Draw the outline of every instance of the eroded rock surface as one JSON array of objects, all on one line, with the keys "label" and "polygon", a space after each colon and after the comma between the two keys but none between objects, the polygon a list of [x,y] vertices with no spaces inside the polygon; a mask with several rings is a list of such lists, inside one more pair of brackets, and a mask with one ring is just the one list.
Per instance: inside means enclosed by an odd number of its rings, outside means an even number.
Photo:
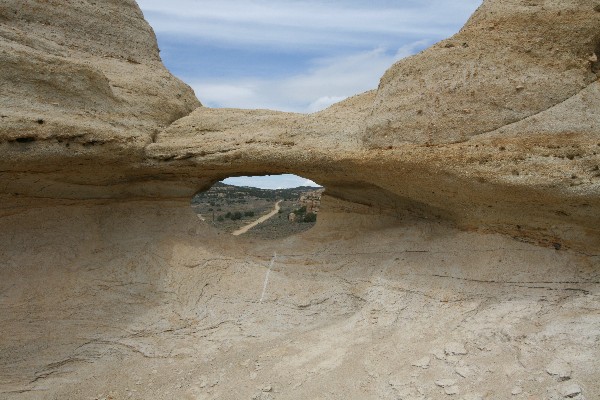
[{"label": "eroded rock surface", "polygon": [[[209,109],[200,105],[189,88],[162,67],[153,32],[131,0],[47,2],[27,0],[0,3],[0,329],[0,397],[12,399],[92,398],[289,399],[586,398],[597,398],[600,327],[600,85],[597,80],[600,13],[594,0],[487,0],[457,35],[391,67],[376,90],[357,95],[316,114],[305,115],[264,110]],[[231,174],[298,173],[327,186],[317,226],[310,234],[267,243],[220,235],[195,216],[188,204],[193,193]]]},{"label": "eroded rock surface", "polygon": [[58,3],[39,0],[3,1],[0,7],[0,131],[1,171],[3,204],[1,213],[18,212],[14,209],[32,203],[46,204],[54,199],[59,203],[67,199],[128,197],[168,193],[170,184],[156,182],[152,177],[156,172],[145,167],[145,148],[161,129],[187,114],[200,105],[189,87],[169,73],[162,64],[153,31],[143,18],[141,11],[134,0],[103,1],[70,1]]}]

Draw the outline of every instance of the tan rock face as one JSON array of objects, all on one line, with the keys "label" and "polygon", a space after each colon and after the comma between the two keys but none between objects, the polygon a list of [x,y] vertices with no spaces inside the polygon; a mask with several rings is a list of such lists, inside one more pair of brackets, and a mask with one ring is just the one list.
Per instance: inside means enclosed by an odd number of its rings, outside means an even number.
[{"label": "tan rock face", "polygon": [[145,21],[135,1],[81,1],[55,2],[28,0],[3,2],[0,6],[0,145],[2,155],[2,179],[11,183],[3,191],[5,196],[16,193],[21,204],[32,197],[61,198],[110,197],[135,195],[135,180],[148,181],[148,172],[143,170],[143,150],[160,129],[190,112],[200,104],[189,87],[173,76],[162,65],[153,31]]},{"label": "tan rock face", "polygon": [[200,107],[189,88],[173,77],[161,65],[154,35],[132,0],[98,5],[92,2],[72,2],[59,13],[48,1],[11,2],[0,8],[2,57],[2,123],[0,130],[3,177],[10,182],[4,189],[6,200],[15,197],[20,205],[39,197],[59,201],[76,198],[187,197],[211,182],[231,175],[291,172],[307,176],[327,186],[329,195],[395,214],[409,209],[450,219],[461,225],[501,231],[550,243],[557,241],[586,246],[598,244],[599,185],[597,127],[600,117],[596,103],[600,94],[596,80],[599,14],[593,1],[486,1],[457,35],[392,66],[383,77],[378,90],[353,97],[322,112],[310,115],[249,110],[217,110]]},{"label": "tan rock face", "polygon": [[[352,97],[319,113],[305,115],[264,110],[209,109],[200,106],[189,87],[169,74],[160,61],[154,36],[134,1],[26,1],[0,3],[0,396],[4,398],[191,398],[363,399],[488,398],[596,398],[600,390],[598,382],[600,203],[600,84],[597,80],[600,13],[594,0],[487,0],[457,35],[391,67],[376,90]],[[308,235],[266,243],[220,235],[193,214],[188,203],[194,193],[229,175],[295,172],[326,186],[316,228]]]},{"label": "tan rock face", "polygon": [[600,207],[599,144],[595,128],[600,122],[596,104],[600,96],[593,54],[598,53],[600,17],[592,1],[552,2],[486,1],[457,35],[391,67],[381,80],[378,90],[353,97],[324,111],[309,116],[263,111],[213,110],[201,108],[159,134],[157,141],[146,148],[149,158],[182,165],[222,172],[221,177],[236,174],[294,172],[326,185],[328,195],[398,214],[407,209],[452,220],[460,225],[499,231],[544,244],[598,246],[600,220],[596,211]]},{"label": "tan rock face", "polygon": [[548,109],[575,95],[597,79],[595,65],[590,60],[600,47],[597,29],[600,24],[600,13],[594,11],[594,1],[485,1],[459,33],[408,59],[398,62],[387,71],[381,80],[364,139],[368,146],[377,147],[396,146],[406,142],[438,144],[464,141],[475,135],[490,132]]}]

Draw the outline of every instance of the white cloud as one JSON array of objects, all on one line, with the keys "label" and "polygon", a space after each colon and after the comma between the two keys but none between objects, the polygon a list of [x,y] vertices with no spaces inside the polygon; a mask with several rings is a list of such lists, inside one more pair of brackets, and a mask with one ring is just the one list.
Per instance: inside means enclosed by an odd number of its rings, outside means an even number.
[{"label": "white cloud", "polygon": [[298,1],[284,0],[233,0],[213,2],[201,0],[139,0],[140,5],[156,31],[195,37],[214,43],[225,43],[239,45],[273,46],[290,49],[306,46],[313,48],[320,46],[367,46],[372,44],[374,36],[416,37],[449,36],[464,22],[466,18],[482,0],[429,0],[394,2],[327,1],[305,0]]},{"label": "white cloud", "polygon": [[273,189],[292,188],[302,186],[311,186],[316,187],[320,186],[311,180],[290,174],[283,174],[281,175],[251,176],[234,177],[225,179],[223,182],[230,185],[239,186],[245,186],[256,187],[264,189]]},{"label": "white cloud", "polygon": [[245,78],[235,80],[207,81],[195,81],[190,82],[198,97],[206,106],[213,107],[242,108],[263,108],[299,112],[316,112],[345,98],[377,87],[379,79],[386,69],[399,59],[415,53],[416,49],[427,45],[423,40],[402,47],[392,54],[381,48],[338,57],[325,58],[316,60],[310,70],[290,77],[269,79]]},{"label": "white cloud", "polygon": [[[219,49],[242,49],[246,53],[256,50],[270,49],[265,59],[261,59],[264,65],[269,65],[269,57],[278,57],[278,61],[286,60],[286,54],[303,54],[310,60],[309,68],[300,71],[287,61],[279,63],[274,77],[259,77],[259,71],[254,71],[230,56],[228,72],[234,71],[233,76],[214,78],[219,74],[203,72],[186,73],[186,80],[194,89],[199,99],[208,107],[262,108],[301,112],[315,112],[345,98],[377,87],[379,79],[386,69],[399,59],[414,53],[417,49],[455,32],[482,0],[405,0],[401,1],[375,0],[368,2],[357,0],[232,0],[213,2],[202,0],[137,0],[159,37],[163,34],[181,38],[182,42],[206,43],[213,57]],[[188,55],[188,60],[203,57],[198,52]],[[286,66],[297,72],[286,73]]]}]

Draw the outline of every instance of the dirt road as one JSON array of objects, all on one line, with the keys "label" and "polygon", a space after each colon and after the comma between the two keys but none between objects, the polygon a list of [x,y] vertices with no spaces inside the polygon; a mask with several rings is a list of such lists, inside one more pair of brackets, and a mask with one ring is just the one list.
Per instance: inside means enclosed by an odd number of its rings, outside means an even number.
[{"label": "dirt road", "polygon": [[245,233],[257,225],[267,220],[275,215],[279,212],[280,208],[280,204],[282,200],[279,200],[275,205],[272,211],[262,216],[256,220],[252,222],[233,232],[232,235],[237,236]]}]

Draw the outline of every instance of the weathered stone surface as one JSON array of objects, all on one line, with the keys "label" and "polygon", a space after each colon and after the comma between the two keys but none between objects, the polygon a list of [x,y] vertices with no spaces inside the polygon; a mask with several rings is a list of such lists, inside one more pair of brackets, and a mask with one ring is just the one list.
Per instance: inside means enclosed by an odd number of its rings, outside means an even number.
[{"label": "weathered stone surface", "polygon": [[468,354],[468,352],[465,348],[464,344],[456,342],[451,342],[446,344],[444,351],[446,355],[464,355]]},{"label": "weathered stone surface", "polygon": [[430,357],[428,357],[426,356],[415,361],[410,365],[421,368],[426,369],[429,367],[431,361]]},{"label": "weathered stone surface", "polygon": [[553,360],[546,369],[547,373],[556,377],[559,381],[563,381],[571,379],[571,373],[572,371],[570,366],[566,363],[560,360]]},{"label": "weathered stone surface", "polygon": [[435,383],[438,386],[443,388],[453,386],[456,384],[456,380],[452,379],[442,379],[440,380],[436,380]]},{"label": "weathered stone surface", "polygon": [[[263,110],[217,110],[201,107],[189,88],[167,72],[160,62],[154,37],[134,1],[26,1],[0,2],[0,397],[12,399],[59,398],[278,398],[410,399],[444,398],[459,391],[458,399],[509,398],[516,384],[533,397],[593,397],[598,394],[600,315],[599,297],[600,157],[600,87],[596,77],[599,14],[591,0],[487,0],[458,35],[394,66],[384,76],[378,89],[350,98],[319,113],[304,115]],[[189,200],[195,192],[228,175],[296,172],[327,186],[316,227],[310,234],[270,243],[220,235],[190,211]],[[546,372],[557,358],[569,366],[577,383],[563,382]],[[434,383],[446,376],[456,383],[440,388]]]},{"label": "weathered stone surface", "polygon": [[387,71],[381,80],[364,139],[369,146],[379,147],[396,146],[407,142],[432,144],[461,142],[480,134],[489,132],[532,116],[551,108],[575,95],[597,80],[596,67],[589,59],[600,50],[600,42],[597,36],[597,28],[600,24],[600,14],[593,12],[594,1],[529,1],[515,0],[493,1],[488,0],[479,8],[460,32],[415,56],[397,63]]},{"label": "weathered stone surface", "polygon": [[573,382],[574,383],[566,383],[561,386],[559,390],[562,395],[566,398],[572,398],[578,395],[582,392],[581,387],[577,384]]},{"label": "weathered stone surface", "polygon": [[157,181],[144,165],[144,148],[152,142],[157,132],[179,118],[188,114],[200,104],[189,87],[169,73],[162,64],[153,32],[134,0],[53,2],[38,0],[5,1],[0,4],[0,120],[0,179],[7,184],[2,188],[3,212],[11,212],[15,202],[25,206],[41,197],[46,201],[85,198],[106,198],[140,196],[160,196],[161,192],[168,193],[172,184]]}]

